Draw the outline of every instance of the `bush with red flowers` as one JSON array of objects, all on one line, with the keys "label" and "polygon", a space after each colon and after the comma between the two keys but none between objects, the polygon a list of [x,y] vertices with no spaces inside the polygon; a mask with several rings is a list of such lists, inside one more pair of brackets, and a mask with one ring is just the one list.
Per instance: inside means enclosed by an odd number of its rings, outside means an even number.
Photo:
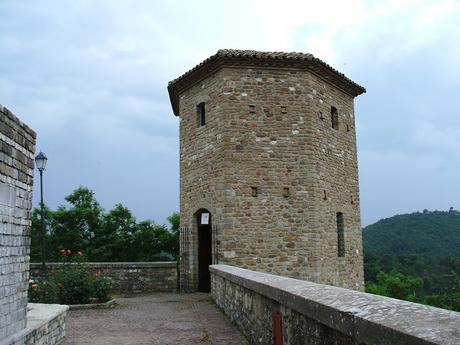
[{"label": "bush with red flowers", "polygon": [[59,250],[61,257],[61,265],[48,273],[43,279],[31,281],[29,287],[29,301],[43,303],[77,304],[100,303],[108,301],[111,298],[109,294],[112,286],[111,280],[102,273],[97,274],[93,274],[90,268],[86,263],[83,253],[79,250],[72,254],[72,250],[63,248]]},{"label": "bush with red flowers", "polygon": [[35,279],[29,281],[29,293],[28,291],[29,302],[38,303],[57,303],[57,288],[53,281],[50,281],[46,279]]}]

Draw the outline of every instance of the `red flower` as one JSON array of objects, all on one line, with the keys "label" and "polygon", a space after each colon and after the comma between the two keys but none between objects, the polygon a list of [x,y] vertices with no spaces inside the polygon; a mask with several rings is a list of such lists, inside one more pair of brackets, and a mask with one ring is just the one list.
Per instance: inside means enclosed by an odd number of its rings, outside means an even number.
[{"label": "red flower", "polygon": [[82,252],[81,251],[77,251],[76,255],[78,256],[82,256]]},{"label": "red flower", "polygon": [[64,249],[62,249],[58,252],[61,252],[59,253],[65,255],[66,254],[66,250]]},{"label": "red flower", "polygon": [[69,249],[66,250],[66,251],[69,256],[71,254],[71,250]]},{"label": "red flower", "polygon": [[34,289],[37,289],[38,288],[38,284],[35,283],[30,286]]}]

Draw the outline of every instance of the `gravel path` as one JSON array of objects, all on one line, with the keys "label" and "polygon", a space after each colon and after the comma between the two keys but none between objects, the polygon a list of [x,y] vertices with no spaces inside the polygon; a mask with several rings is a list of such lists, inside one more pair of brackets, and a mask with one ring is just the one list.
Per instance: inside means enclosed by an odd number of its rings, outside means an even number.
[{"label": "gravel path", "polygon": [[214,305],[209,295],[196,293],[197,294],[157,294],[117,299],[117,304],[114,308],[108,309],[68,311],[66,321],[66,340],[62,345],[196,345],[247,345],[246,341],[229,319]]}]

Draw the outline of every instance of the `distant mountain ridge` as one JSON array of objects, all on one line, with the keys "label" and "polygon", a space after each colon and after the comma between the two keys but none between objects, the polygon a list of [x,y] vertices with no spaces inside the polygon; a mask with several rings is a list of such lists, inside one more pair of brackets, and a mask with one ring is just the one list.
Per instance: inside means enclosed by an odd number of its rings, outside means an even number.
[{"label": "distant mountain ridge", "polygon": [[460,258],[460,212],[452,209],[448,211],[427,211],[398,215],[384,219],[363,228],[363,238],[364,254],[367,256],[378,255],[410,255],[414,254],[426,257],[451,256]]}]

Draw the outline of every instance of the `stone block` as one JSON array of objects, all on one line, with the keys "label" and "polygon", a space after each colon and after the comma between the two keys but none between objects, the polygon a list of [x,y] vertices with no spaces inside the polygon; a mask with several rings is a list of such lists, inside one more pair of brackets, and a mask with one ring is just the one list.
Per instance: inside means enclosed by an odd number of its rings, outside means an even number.
[{"label": "stone block", "polygon": [[330,344],[353,345],[443,345],[447,344],[456,345],[460,344],[460,313],[361,292],[243,269],[224,265],[215,265],[211,267],[212,281],[212,295],[216,303],[238,326],[252,344],[271,344],[273,338],[272,329],[272,316],[275,311],[281,312],[282,324],[283,344],[288,345],[315,344],[321,345]]}]

